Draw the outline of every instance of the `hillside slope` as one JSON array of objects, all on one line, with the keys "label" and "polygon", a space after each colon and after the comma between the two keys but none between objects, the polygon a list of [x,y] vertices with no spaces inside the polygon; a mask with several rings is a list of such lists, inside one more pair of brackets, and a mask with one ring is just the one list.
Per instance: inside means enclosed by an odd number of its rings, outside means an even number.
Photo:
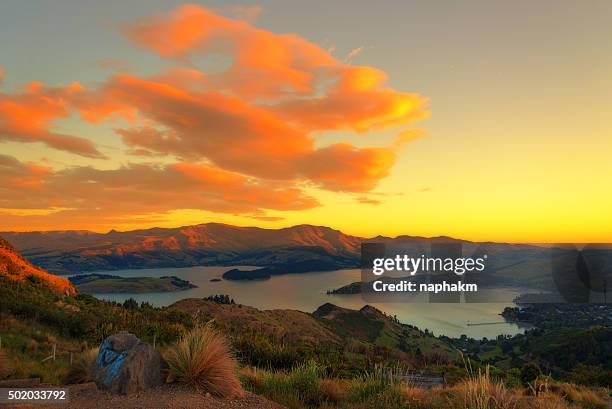
[{"label": "hillside slope", "polygon": [[246,333],[251,332],[261,334],[274,341],[281,341],[291,343],[299,342],[314,345],[328,344],[336,346],[340,344],[341,338],[318,321],[310,314],[294,310],[260,310],[249,306],[234,304],[222,304],[207,300],[190,298],[181,300],[171,305],[169,309],[183,311],[195,316],[203,316],[213,318],[216,323],[233,333]]},{"label": "hillside slope", "polygon": [[[373,353],[381,358],[389,359],[410,360],[416,358],[447,362],[459,358],[455,349],[449,344],[411,326],[402,323],[371,306],[365,306],[359,310],[346,309],[328,303],[323,305],[311,314],[293,310],[260,310],[248,306],[233,304],[223,304],[201,299],[184,299],[170,306],[169,310],[178,310],[196,316],[203,316],[213,320],[226,332],[237,338],[248,336],[258,337],[263,336],[275,345],[291,345],[305,348],[312,347],[342,351],[346,354],[356,353],[362,357]],[[351,359],[358,359],[355,354]]]},{"label": "hillside slope", "polygon": [[342,338],[347,339],[355,339],[372,345],[414,354],[426,354],[431,357],[447,359],[458,358],[455,348],[444,342],[427,334],[415,327],[401,323],[396,319],[369,305],[364,306],[359,310],[353,310],[326,303],[317,309],[312,315],[318,321]]},{"label": "hillside slope", "polygon": [[77,291],[68,279],[50,274],[40,268],[34,266],[19,254],[7,241],[0,237],[0,275],[7,277],[11,282],[23,282],[29,280],[33,282],[39,282],[53,291],[58,294],[72,296],[76,295]]}]

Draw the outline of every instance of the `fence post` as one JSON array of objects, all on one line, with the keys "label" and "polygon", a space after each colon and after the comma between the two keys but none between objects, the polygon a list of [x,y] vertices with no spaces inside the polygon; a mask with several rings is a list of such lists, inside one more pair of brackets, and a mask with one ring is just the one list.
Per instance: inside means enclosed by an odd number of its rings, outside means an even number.
[{"label": "fence post", "polygon": [[52,358],[54,362],[56,358],[56,344],[53,344],[53,352],[52,354],[53,358]]},{"label": "fence post", "polygon": [[156,334],[155,332],[153,339],[153,347],[155,350],[156,344]]},{"label": "fence post", "polygon": [[73,352],[70,352],[70,365],[72,365],[73,361]]}]

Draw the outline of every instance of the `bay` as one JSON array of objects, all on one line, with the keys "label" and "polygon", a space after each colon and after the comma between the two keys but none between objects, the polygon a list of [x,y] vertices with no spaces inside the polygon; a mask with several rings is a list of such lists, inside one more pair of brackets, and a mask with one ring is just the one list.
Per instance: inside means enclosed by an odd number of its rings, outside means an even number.
[{"label": "bay", "polygon": [[[353,269],[274,276],[270,279],[254,281],[210,281],[220,279],[223,273],[231,268],[252,269],[257,267],[233,266],[199,266],[183,268],[163,268],[109,271],[96,272],[126,277],[158,277],[174,275],[189,281],[199,287],[177,292],[134,294],[92,294],[98,298],[120,302],[132,298],[139,302],[148,302],[156,306],[166,306],[185,298],[201,298],[218,294],[227,294],[238,303],[255,307],[259,309],[293,309],[311,313],[321,305],[328,302],[345,308],[358,309],[367,304],[372,305],[390,315],[395,315],[403,323],[414,325],[423,330],[427,329],[437,335],[444,335],[457,338],[463,334],[473,338],[493,338],[501,334],[512,335],[523,332],[525,328],[512,323],[508,323],[499,315],[505,306],[512,306],[512,303],[433,304],[428,303],[367,303],[359,294],[349,295],[328,295],[326,291],[360,280],[360,269]],[[505,299],[511,299],[513,294],[509,294]],[[498,290],[512,292],[507,288]],[[467,325],[472,324],[487,324],[485,325]]]}]

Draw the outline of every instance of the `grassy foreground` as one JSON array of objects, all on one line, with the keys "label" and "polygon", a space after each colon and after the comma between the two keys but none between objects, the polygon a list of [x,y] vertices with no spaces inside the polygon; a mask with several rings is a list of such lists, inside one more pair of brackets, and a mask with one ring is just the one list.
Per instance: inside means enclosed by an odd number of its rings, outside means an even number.
[{"label": "grassy foreground", "polygon": [[204,326],[199,326],[186,333],[177,343],[166,350],[165,355],[170,367],[170,380],[188,385],[221,397],[232,398],[241,395],[242,387],[292,409],[329,409],[333,408],[362,409],[443,409],[603,409],[612,407],[609,391],[605,388],[588,388],[554,381],[548,377],[537,375],[529,381],[524,380],[530,371],[522,371],[524,386],[508,386],[509,378],[496,379],[490,372],[488,366],[476,370],[468,359],[465,363],[465,378],[446,388],[420,389],[390,377],[381,366],[375,366],[373,371],[356,377],[348,378],[330,378],[325,367],[314,361],[298,364],[289,370],[270,370],[246,366],[237,371],[237,363],[232,354],[228,339],[209,323]]},{"label": "grassy foreground", "polygon": [[421,389],[402,384],[386,377],[379,371],[351,379],[332,379],[323,377],[324,369],[313,363],[296,366],[293,370],[276,372],[246,367],[241,370],[240,376],[246,389],[282,404],[291,409],[324,408],[368,409],[372,408],[387,409],[526,409],[530,408],[539,409],[604,409],[612,406],[607,389],[591,389],[570,384],[556,382],[541,378],[524,388],[507,386],[503,383],[495,380],[487,370],[469,375],[467,379],[445,388]]}]

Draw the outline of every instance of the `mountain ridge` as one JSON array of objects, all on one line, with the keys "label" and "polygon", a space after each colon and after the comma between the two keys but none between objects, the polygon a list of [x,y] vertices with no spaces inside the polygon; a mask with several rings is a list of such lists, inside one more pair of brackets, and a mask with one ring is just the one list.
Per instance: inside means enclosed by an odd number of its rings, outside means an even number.
[{"label": "mountain ridge", "polygon": [[526,244],[480,243],[443,236],[429,237],[402,235],[393,238],[382,236],[368,238],[350,235],[329,227],[304,224],[277,229],[237,226],[220,223],[204,223],[199,225],[161,228],[140,229],[122,232],[112,230],[106,233],[99,233],[81,230],[38,231],[28,232],[0,232],[9,241],[31,262],[56,274],[108,271],[126,269],[190,267],[201,265],[234,266],[244,266],[248,265],[271,268],[270,275],[300,270],[325,271],[347,268],[358,268],[360,264],[360,247],[363,242],[378,242],[398,244],[413,244],[447,242],[460,242],[468,253],[479,247],[490,252],[526,250],[533,252],[542,252],[544,248]]}]

